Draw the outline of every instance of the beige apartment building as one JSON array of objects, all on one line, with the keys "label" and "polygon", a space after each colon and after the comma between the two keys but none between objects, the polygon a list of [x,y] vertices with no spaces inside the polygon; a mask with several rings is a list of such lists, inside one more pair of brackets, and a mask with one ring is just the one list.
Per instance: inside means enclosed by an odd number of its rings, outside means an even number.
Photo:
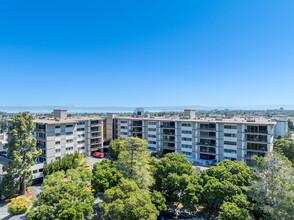
[{"label": "beige apartment building", "polygon": [[148,149],[153,152],[162,151],[165,153],[176,152],[183,154],[191,161],[203,160],[216,161],[221,161],[225,159],[242,161],[250,165],[253,156],[264,156],[267,151],[273,151],[273,130],[275,123],[267,119],[257,118],[259,119],[239,118],[224,119],[208,118],[195,118],[195,110],[185,110],[185,116],[181,118],[153,118],[135,115],[132,117],[115,117],[114,127],[117,138],[125,138],[131,136],[142,138],[148,140]]},{"label": "beige apartment building", "polygon": [[34,136],[37,140],[37,149],[42,149],[42,155],[38,158],[38,162],[45,162],[50,163],[50,162],[62,157],[67,154],[73,153],[77,151],[86,155],[89,156],[94,152],[102,149],[103,145],[103,119],[99,117],[93,117],[67,118],[67,110],[54,110],[54,118],[34,119],[35,130],[34,131]]}]

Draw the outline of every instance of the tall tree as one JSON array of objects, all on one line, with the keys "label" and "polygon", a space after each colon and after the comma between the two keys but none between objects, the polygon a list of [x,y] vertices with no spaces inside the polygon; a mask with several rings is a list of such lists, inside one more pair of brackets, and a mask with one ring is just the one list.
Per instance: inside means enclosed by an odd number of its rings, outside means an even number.
[{"label": "tall tree", "polygon": [[267,156],[263,158],[254,157],[257,176],[256,180],[252,182],[249,188],[249,195],[256,205],[256,208],[263,211],[266,218],[273,219],[291,219],[294,215],[294,169],[290,161],[286,157],[282,156],[275,152],[267,153]]},{"label": "tall tree", "polygon": [[128,178],[135,181],[139,187],[139,188],[147,190],[152,185],[154,181],[153,177],[151,173],[150,160],[150,152],[147,151],[147,141],[139,138],[129,137],[124,140],[126,148],[122,151],[120,153],[117,161],[114,162],[116,169],[122,174],[124,178]]},{"label": "tall tree", "polygon": [[114,161],[117,160],[121,151],[125,150],[126,146],[125,145],[126,143],[124,139],[120,138],[119,139],[111,140],[109,147],[109,152],[110,156]]},{"label": "tall tree", "polygon": [[36,139],[31,136],[34,129],[33,117],[26,112],[22,112],[15,116],[12,120],[12,126],[10,129],[10,139],[7,145],[8,151],[8,157],[12,160],[2,169],[10,175],[17,181],[19,181],[20,187],[20,194],[24,196],[26,189],[26,180],[30,177],[31,173],[31,166],[35,164],[37,157],[41,154],[41,150],[39,151],[36,150]]}]

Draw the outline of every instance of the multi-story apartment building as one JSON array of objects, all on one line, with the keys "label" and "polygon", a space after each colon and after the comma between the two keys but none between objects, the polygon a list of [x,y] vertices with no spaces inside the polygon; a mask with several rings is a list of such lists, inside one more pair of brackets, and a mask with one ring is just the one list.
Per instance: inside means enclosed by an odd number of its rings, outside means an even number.
[{"label": "multi-story apartment building", "polygon": [[73,152],[77,151],[84,154],[90,156],[92,153],[102,149],[103,145],[103,119],[99,117],[89,118],[90,117],[72,118],[68,118],[66,110],[54,110],[54,118],[46,119],[34,119],[35,130],[34,131],[34,136],[37,140],[37,149],[42,149],[42,155],[38,158],[38,162],[46,162],[48,163],[62,157],[66,154],[75,153]]},{"label": "multi-story apartment building", "polygon": [[204,118],[195,118],[195,113],[193,110],[187,111],[186,109],[184,118],[152,118],[138,116],[132,117],[116,117],[116,132],[117,138],[125,138],[129,136],[139,137],[148,140],[148,149],[151,151],[163,151],[164,153],[175,152],[183,154],[192,160],[211,160],[220,161],[224,159],[236,160],[245,162],[250,166],[253,155],[264,156],[266,151],[273,151],[273,128],[276,123],[266,119],[250,119],[240,118],[226,119]]}]

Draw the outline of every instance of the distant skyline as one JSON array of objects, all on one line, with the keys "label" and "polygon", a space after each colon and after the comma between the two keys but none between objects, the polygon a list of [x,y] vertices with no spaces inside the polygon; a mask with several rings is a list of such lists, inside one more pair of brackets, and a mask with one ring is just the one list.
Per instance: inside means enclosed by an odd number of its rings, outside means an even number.
[{"label": "distant skyline", "polygon": [[191,0],[181,1],[166,0],[156,1],[57,1],[53,0],[48,2],[32,0],[33,1],[0,1],[0,106],[62,106],[66,105],[103,107],[108,106],[212,106],[251,106],[274,105],[279,106],[294,105],[293,91],[294,85],[294,0],[276,1],[272,0],[220,1]]}]

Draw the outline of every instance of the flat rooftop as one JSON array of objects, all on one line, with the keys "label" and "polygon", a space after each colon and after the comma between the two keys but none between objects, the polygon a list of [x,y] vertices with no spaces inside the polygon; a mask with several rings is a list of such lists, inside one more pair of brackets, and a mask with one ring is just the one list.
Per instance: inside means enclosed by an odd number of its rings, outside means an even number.
[{"label": "flat rooftop", "polygon": [[261,118],[248,119],[250,120],[243,118],[221,119],[211,118],[199,118],[195,119],[175,118],[155,117],[154,118],[148,117],[137,118],[135,117],[116,117],[117,119],[124,120],[124,119],[127,120],[129,119],[134,120],[139,120],[162,121],[189,122],[217,123],[232,124],[241,124],[239,123],[248,124],[256,124],[261,125],[259,124],[270,125],[275,125],[276,123],[277,122],[273,122],[269,119]]},{"label": "flat rooftop", "polygon": [[34,123],[47,124],[62,124],[71,123],[75,123],[83,121],[96,120],[103,120],[103,118],[99,117],[77,117],[73,118],[68,118],[61,120],[56,120],[53,118],[38,119],[34,119],[33,121]]}]

